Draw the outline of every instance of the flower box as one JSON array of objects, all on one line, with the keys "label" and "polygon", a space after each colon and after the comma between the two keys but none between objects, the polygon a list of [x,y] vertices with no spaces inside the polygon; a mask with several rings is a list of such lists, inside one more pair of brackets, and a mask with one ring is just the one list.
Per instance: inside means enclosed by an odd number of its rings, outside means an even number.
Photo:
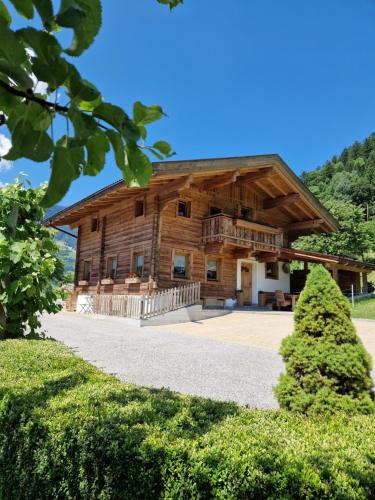
[{"label": "flower box", "polygon": [[104,278],[106,279],[102,279],[101,282],[102,285],[109,285],[114,284],[114,280],[110,278]]},{"label": "flower box", "polygon": [[132,283],[141,283],[141,278],[137,276],[128,277],[125,279],[125,283],[131,284]]}]

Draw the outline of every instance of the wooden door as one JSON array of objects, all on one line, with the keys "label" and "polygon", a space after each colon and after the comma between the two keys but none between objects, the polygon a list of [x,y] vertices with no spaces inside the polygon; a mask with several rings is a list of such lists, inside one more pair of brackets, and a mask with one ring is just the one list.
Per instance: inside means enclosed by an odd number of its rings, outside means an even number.
[{"label": "wooden door", "polygon": [[241,266],[241,287],[244,293],[244,300],[245,304],[251,304],[252,302],[252,265],[247,263],[242,263]]}]

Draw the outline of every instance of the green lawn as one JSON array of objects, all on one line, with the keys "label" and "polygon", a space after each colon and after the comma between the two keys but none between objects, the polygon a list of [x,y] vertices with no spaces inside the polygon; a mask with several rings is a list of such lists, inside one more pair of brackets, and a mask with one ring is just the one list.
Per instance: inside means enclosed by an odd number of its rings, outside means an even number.
[{"label": "green lawn", "polygon": [[312,498],[375,498],[375,416],[310,418],[279,411],[258,411],[196,397],[185,396],[165,390],[153,390],[123,383],[80,359],[55,341],[18,341],[0,342],[0,498],[13,499],[57,498],[66,499],[167,499]]},{"label": "green lawn", "polygon": [[375,321],[375,298],[369,298],[371,299],[366,299],[358,301],[356,301],[352,312],[352,317],[357,318],[370,319],[374,319]]}]

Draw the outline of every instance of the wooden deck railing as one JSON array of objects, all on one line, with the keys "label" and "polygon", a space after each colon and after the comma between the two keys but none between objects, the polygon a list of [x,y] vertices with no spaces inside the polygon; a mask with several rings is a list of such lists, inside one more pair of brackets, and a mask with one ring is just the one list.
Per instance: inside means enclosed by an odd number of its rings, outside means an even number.
[{"label": "wooden deck railing", "polygon": [[200,283],[196,282],[165,290],[149,295],[120,295],[102,294],[94,295],[88,300],[88,304],[83,312],[113,316],[126,317],[136,319],[147,319],[187,306],[192,305],[198,302],[200,298]]},{"label": "wooden deck railing", "polygon": [[282,233],[279,229],[244,220],[234,218],[222,214],[209,217],[203,220],[203,243],[223,242],[244,247],[251,247],[258,250],[273,250],[282,247]]}]

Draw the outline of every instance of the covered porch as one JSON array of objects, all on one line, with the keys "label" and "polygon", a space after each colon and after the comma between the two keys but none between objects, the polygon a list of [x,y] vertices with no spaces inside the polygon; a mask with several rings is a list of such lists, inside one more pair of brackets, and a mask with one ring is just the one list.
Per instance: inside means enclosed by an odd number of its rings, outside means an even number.
[{"label": "covered porch", "polygon": [[[276,290],[284,293],[285,299],[291,302],[291,309],[293,309],[300,293],[304,287],[309,270],[309,264],[322,264],[327,268],[345,295],[349,296],[353,295],[357,296],[369,293],[368,282],[368,274],[375,269],[375,265],[354,260],[350,258],[288,248],[282,248],[275,252],[261,252],[254,256],[244,259],[237,259],[236,289],[242,291],[245,305],[256,305],[263,306],[276,303]],[[291,263],[296,261],[301,263],[301,269],[291,269]]]}]

